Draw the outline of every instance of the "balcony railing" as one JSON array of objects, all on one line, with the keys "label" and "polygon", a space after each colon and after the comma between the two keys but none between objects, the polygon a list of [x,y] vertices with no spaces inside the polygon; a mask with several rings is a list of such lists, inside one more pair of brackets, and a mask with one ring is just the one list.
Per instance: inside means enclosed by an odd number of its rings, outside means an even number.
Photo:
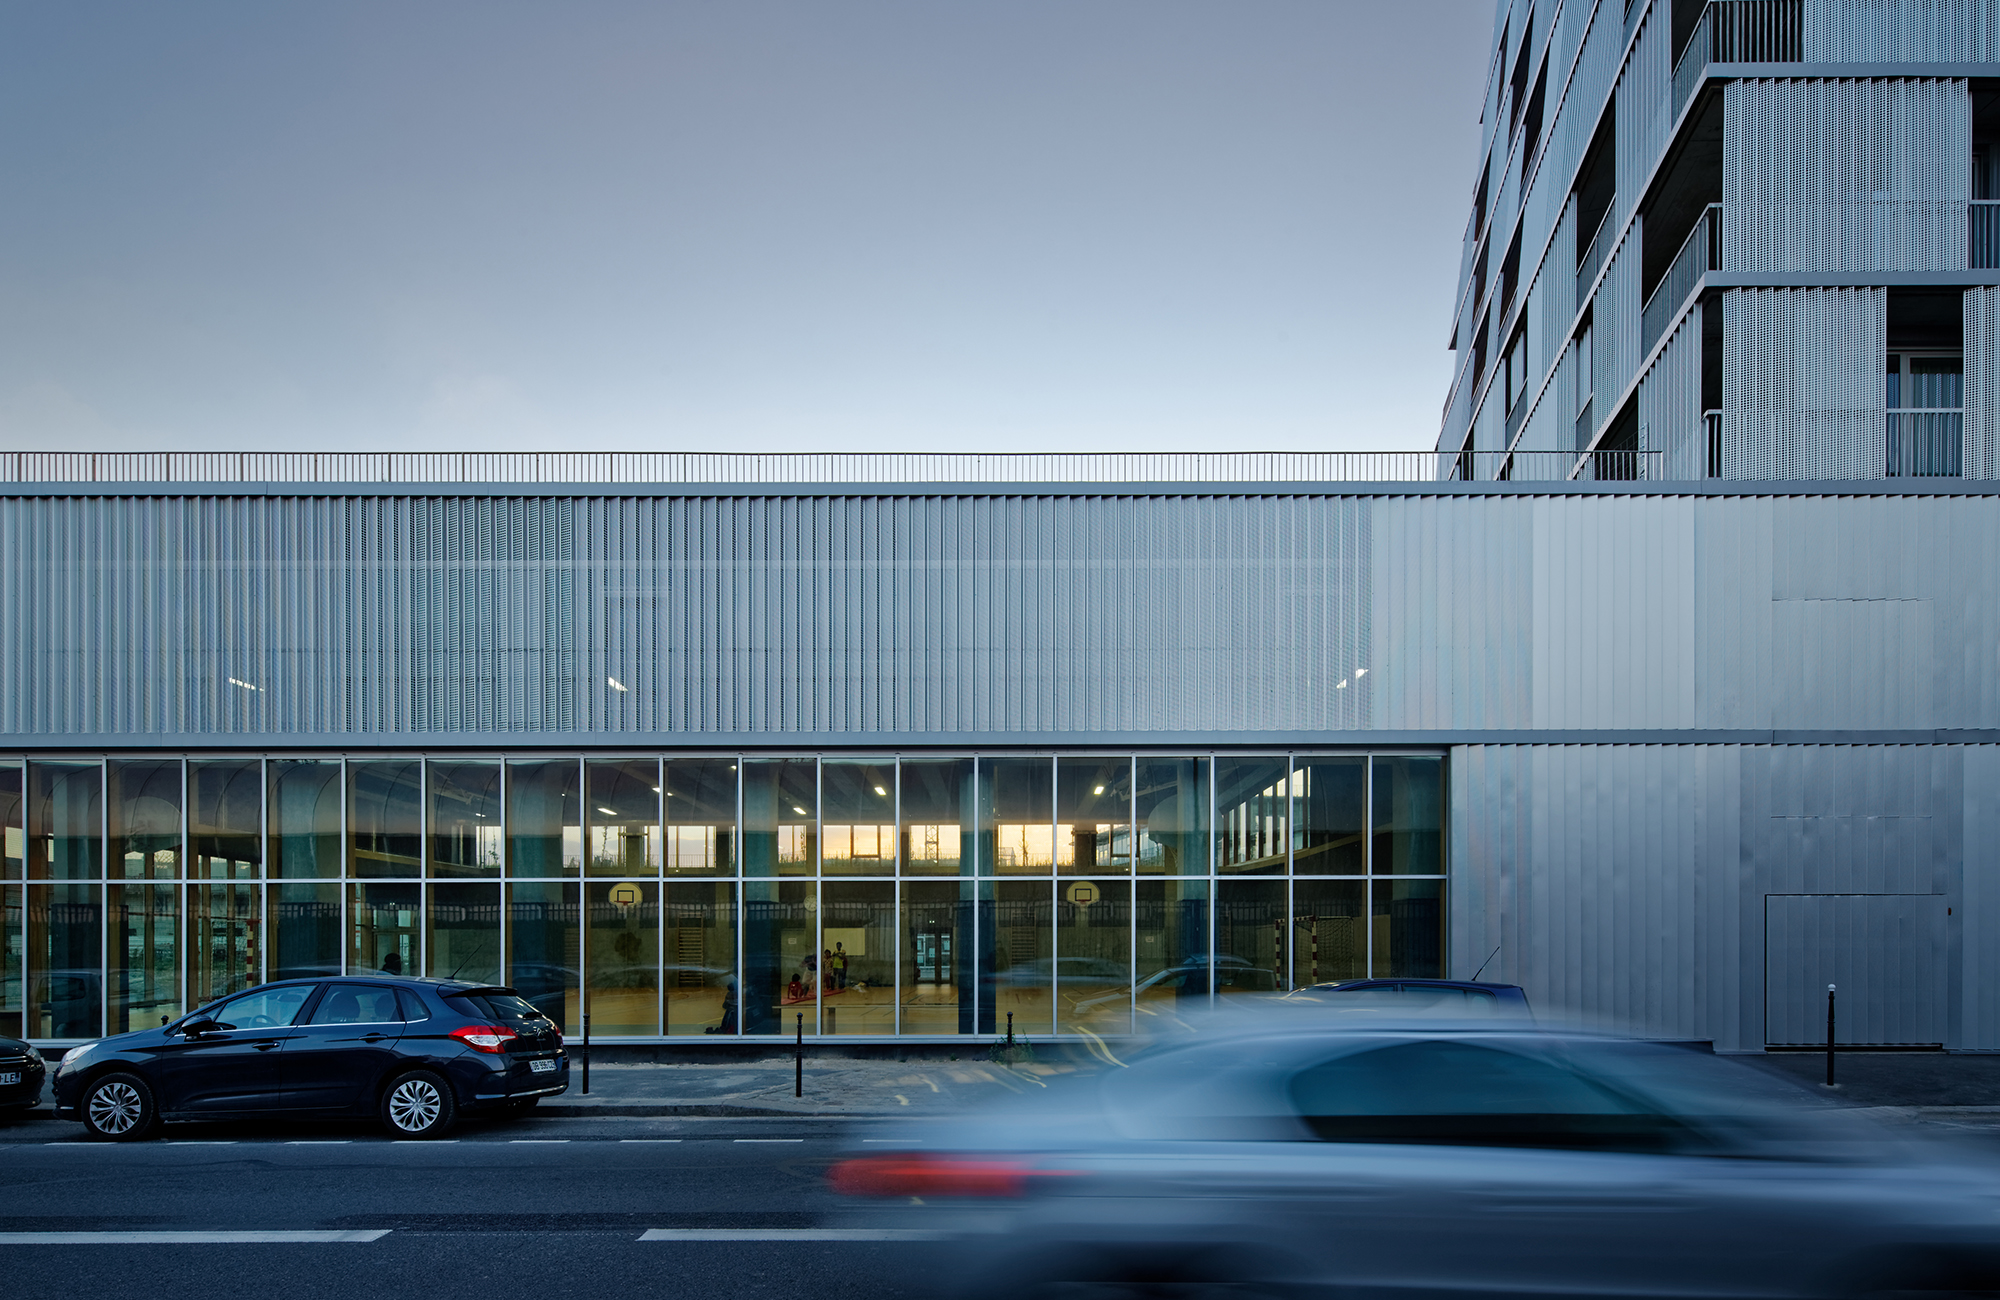
[{"label": "balcony railing", "polygon": [[1703,412],[1703,424],[1706,446],[1706,476],[1712,479],[1723,478],[1722,411],[1711,409]]},{"label": "balcony railing", "polygon": [[1959,477],[1962,473],[1962,444],[1963,414],[1960,409],[1893,410],[1888,414],[1886,476],[1891,477]]},{"label": "balcony railing", "polygon": [[1572,446],[1580,450],[1587,447],[1595,431],[1594,418],[1594,396],[1585,400],[1574,424],[1572,435]]},{"label": "balcony railing", "polygon": [[1651,350],[1697,288],[1703,275],[1719,266],[1721,219],[1721,204],[1711,204],[1700,215],[1663,279],[1642,308],[1640,352],[1642,357]]},{"label": "balcony railing", "polygon": [[1671,113],[1679,118],[1708,64],[1718,62],[1799,62],[1803,57],[1803,0],[1711,0],[1700,15],[1688,44],[1677,61],[1671,77]]},{"label": "balcony railing", "polygon": [[2000,200],[1974,200],[1968,206],[1968,266],[1973,269],[2000,269]]},{"label": "balcony railing", "polygon": [[1600,219],[1597,231],[1579,257],[1576,281],[1576,306],[1581,309],[1608,252],[1611,238],[1612,214],[1617,206],[1615,196]]},{"label": "balcony railing", "polygon": [[[112,493],[159,485],[185,485],[202,491],[246,484],[293,487],[305,493],[400,487],[420,496],[426,488],[461,486],[530,494],[539,486],[743,487],[796,485],[801,488],[997,484],[1205,484],[1366,482],[1430,482],[1461,477],[1492,478],[1502,452],[1472,452],[1466,466],[1484,473],[1460,475],[1456,454],[1425,451],[1332,451],[1324,452],[1124,453],[473,453],[158,453],[0,452],[0,484],[70,485]],[[1542,480],[1573,477],[1577,452],[1518,453]]]}]

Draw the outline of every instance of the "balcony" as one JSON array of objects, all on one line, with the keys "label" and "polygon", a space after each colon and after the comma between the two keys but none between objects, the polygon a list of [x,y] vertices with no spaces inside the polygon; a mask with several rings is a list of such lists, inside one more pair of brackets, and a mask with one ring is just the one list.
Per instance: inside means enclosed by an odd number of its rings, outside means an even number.
[{"label": "balcony", "polygon": [[1988,200],[1975,200],[1968,204],[1968,267],[1974,269],[2000,269],[2000,201]]},{"label": "balcony", "polygon": [[1962,473],[1962,444],[1963,412],[1958,409],[1904,410],[1891,411],[1888,415],[1886,476],[1892,478],[1915,477],[1960,477]]},{"label": "balcony", "polygon": [[1721,204],[1711,204],[1702,213],[1655,291],[1642,307],[1640,353],[1642,357],[1649,353],[1698,287],[1704,275],[1719,266],[1721,222]]},{"label": "balcony", "polygon": [[1797,62],[1803,59],[1803,0],[1711,0],[1700,16],[1689,41],[1675,65],[1671,80],[1671,116],[1680,117],[1708,65],[1712,63],[1760,62]]},{"label": "balcony", "polygon": [[1609,251],[1612,238],[1612,214],[1617,206],[1615,195],[1599,222],[1597,231],[1579,258],[1576,279],[1576,306],[1581,309]]}]

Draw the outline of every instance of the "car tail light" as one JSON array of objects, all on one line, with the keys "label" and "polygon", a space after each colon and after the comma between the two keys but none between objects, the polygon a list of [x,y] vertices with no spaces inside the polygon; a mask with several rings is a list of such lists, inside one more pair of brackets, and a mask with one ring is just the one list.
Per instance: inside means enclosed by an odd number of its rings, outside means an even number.
[{"label": "car tail light", "polygon": [[1039,1169],[1027,1160],[1008,1158],[912,1155],[863,1156],[833,1165],[828,1175],[837,1192],[854,1196],[906,1197],[1014,1197],[1026,1194],[1032,1179],[1074,1176],[1080,1171]]},{"label": "car tail light", "polygon": [[517,1037],[514,1031],[500,1026],[474,1024],[461,1026],[450,1031],[450,1036],[479,1052],[495,1054],[503,1052],[507,1043]]}]

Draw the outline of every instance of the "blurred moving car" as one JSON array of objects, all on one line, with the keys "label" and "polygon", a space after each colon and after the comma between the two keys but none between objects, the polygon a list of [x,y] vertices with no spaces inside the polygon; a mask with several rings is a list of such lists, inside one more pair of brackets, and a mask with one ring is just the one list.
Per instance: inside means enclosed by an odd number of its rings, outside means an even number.
[{"label": "blurred moving car", "polygon": [[0,1036],[0,1109],[31,1108],[39,1104],[46,1075],[46,1066],[40,1054],[27,1042],[16,1038]]},{"label": "blurred moving car", "polygon": [[1017,1297],[1094,1291],[1250,1295],[1839,1296],[1882,1292],[1986,1290],[2000,1284],[2000,1172],[1947,1159],[1748,1067],[1697,1052],[1628,1040],[1477,1022],[1322,1027],[1293,1014],[1142,1054],[1131,1068],[1065,1081],[1013,1107],[926,1133],[920,1150],[858,1149],[830,1171],[836,1189],[857,1197],[896,1198],[909,1226],[939,1229],[950,1239],[939,1265],[970,1297]]},{"label": "blurred moving car", "polygon": [[266,1116],[377,1116],[394,1137],[442,1137],[462,1113],[522,1114],[543,1097],[562,1093],[568,1086],[568,1061],[557,1026],[508,988],[438,980],[378,976],[273,982],[207,1005],[165,1026],[113,1036],[69,1050],[54,1073],[56,1117],[79,1121],[93,1138],[127,1141],[152,1136],[162,1120]]},{"label": "blurred moving car", "polygon": [[1306,986],[1288,995],[1286,1001],[1323,1001],[1329,994],[1334,1005],[1348,1006],[1362,1001],[1387,1008],[1429,1012],[1461,1017],[1483,1017],[1498,1016],[1533,1018],[1525,991],[1517,985],[1438,979],[1398,978],[1367,978]]}]

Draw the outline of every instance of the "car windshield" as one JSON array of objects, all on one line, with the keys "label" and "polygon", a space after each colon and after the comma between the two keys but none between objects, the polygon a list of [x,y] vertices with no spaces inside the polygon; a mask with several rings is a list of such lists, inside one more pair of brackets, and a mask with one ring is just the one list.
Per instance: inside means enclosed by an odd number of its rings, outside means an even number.
[{"label": "car windshield", "polygon": [[477,989],[447,995],[447,1002],[462,1014],[479,1017],[499,1025],[539,1022],[546,1019],[539,1010],[509,989]]}]

